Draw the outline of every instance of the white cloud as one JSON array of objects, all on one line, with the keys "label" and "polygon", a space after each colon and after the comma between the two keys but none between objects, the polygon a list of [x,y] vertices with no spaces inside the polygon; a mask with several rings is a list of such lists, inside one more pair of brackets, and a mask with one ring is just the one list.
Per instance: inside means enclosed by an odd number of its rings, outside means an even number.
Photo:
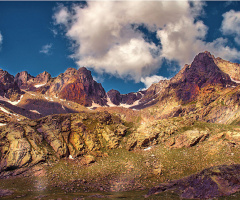
[{"label": "white cloud", "polygon": [[0,31],[0,47],[1,47],[3,39],[3,37]]},{"label": "white cloud", "polygon": [[151,76],[143,78],[142,76],[141,81],[141,82],[145,84],[145,89],[141,89],[141,90],[145,90],[149,88],[153,83],[157,83],[162,80],[166,80],[167,78],[160,76],[155,75]]},{"label": "white cloud", "polygon": [[58,7],[56,12],[55,13],[54,17],[56,24],[60,24],[67,25],[69,21],[70,17],[70,14],[67,8],[62,5],[58,5],[60,6]]},{"label": "white cloud", "polygon": [[150,44],[144,41],[144,39],[138,39],[134,38],[129,41],[120,45],[116,45],[111,48],[108,52],[101,57],[97,57],[91,56],[85,57],[77,62],[79,66],[88,66],[91,68],[95,69],[96,72],[101,73],[106,72],[121,78],[125,78],[126,77],[134,80],[139,83],[141,77],[149,74],[160,65],[159,60],[155,58],[153,58],[151,54],[150,49],[155,50],[158,48],[154,44]]},{"label": "white cloud", "polygon": [[52,44],[47,44],[43,46],[42,46],[41,50],[38,52],[48,55],[50,55],[51,47],[52,49]]},{"label": "white cloud", "polygon": [[223,18],[224,18],[222,22],[221,31],[222,29],[223,34],[227,35],[231,35],[235,37],[235,43],[236,41],[239,45],[240,43],[240,13],[239,11],[237,12],[233,10],[230,10],[230,11],[223,14]]},{"label": "white cloud", "polygon": [[[70,9],[61,5],[57,9],[53,17],[56,24],[63,26],[66,32],[66,36],[73,42],[74,52],[71,57],[75,59],[78,65],[92,68],[99,73],[107,73],[124,79],[128,78],[140,82],[142,78],[149,77],[155,73],[161,67],[162,59],[165,58],[171,61],[176,61],[182,66],[186,63],[191,63],[195,55],[202,51],[208,50],[217,56],[223,56],[223,58],[236,58],[240,54],[237,50],[227,46],[226,38],[219,38],[211,42],[205,42],[205,37],[209,28],[196,18],[203,13],[203,9],[204,3],[200,1],[193,1],[190,3],[186,1],[100,1],[89,1],[84,8],[76,4]],[[145,42],[143,33],[133,29],[131,25],[137,26],[143,23],[150,31],[157,31],[157,35],[161,41],[161,45]]]},{"label": "white cloud", "polygon": [[143,38],[142,33],[133,30],[131,24],[143,24],[153,31],[165,26],[166,22],[174,22],[183,15],[189,15],[190,5],[186,2],[161,2],[157,1],[147,2],[134,2],[126,1],[119,2],[115,1],[109,2],[110,1],[92,2],[91,0],[85,8],[75,5],[69,11],[66,7],[60,6],[54,17],[56,24],[64,25],[66,29],[66,36],[74,42],[76,49],[72,57],[76,59],[79,66],[84,66],[93,68],[97,72],[101,73],[105,72],[123,78],[129,78],[139,82],[141,77],[145,77],[155,73],[157,69],[161,67],[161,57],[155,56],[159,50],[159,46],[146,42]]},{"label": "white cloud", "polygon": [[229,60],[238,58],[240,56],[240,52],[237,49],[228,47],[228,40],[221,37],[211,42],[204,41],[205,37],[207,34],[208,26],[204,25],[202,21],[197,21],[192,17],[187,18],[184,16],[180,18],[180,19],[173,23],[168,23],[164,29],[158,30],[157,34],[162,44],[162,49],[161,56],[170,60],[174,60],[179,62],[182,67],[186,64],[190,64],[195,56],[200,52],[209,51],[214,55],[221,58]]},{"label": "white cloud", "polygon": [[187,63],[191,62],[194,56],[198,53],[203,42],[202,41],[204,38],[207,32],[207,28],[203,23],[202,21],[198,21],[194,24],[194,18],[182,16],[180,19],[173,23],[168,23],[164,29],[160,30],[158,30],[157,34],[161,41],[162,45],[162,52],[161,56],[166,58],[170,60],[175,60],[179,62],[182,67],[187,61]]}]

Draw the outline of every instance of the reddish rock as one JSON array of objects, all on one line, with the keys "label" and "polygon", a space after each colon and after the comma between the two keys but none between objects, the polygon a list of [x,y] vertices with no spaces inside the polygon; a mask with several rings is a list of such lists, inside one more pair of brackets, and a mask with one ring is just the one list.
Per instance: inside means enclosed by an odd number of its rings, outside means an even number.
[{"label": "reddish rock", "polygon": [[92,76],[90,71],[83,67],[78,70],[74,69],[75,68],[70,68],[65,71],[65,73],[61,74],[56,78],[50,86],[49,84],[49,89],[46,93],[53,95],[58,96],[62,99],[64,99],[72,101],[80,104],[86,106],[91,106],[93,102],[102,105],[106,105],[106,93],[101,84],[93,80]]}]

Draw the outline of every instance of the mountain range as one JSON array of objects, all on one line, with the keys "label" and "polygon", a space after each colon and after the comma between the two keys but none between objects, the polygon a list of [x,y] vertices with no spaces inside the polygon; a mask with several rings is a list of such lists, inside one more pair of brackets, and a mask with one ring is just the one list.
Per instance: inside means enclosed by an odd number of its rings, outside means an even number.
[{"label": "mountain range", "polygon": [[[28,118],[35,119],[52,114],[73,113],[88,109],[107,110],[114,110],[113,107],[124,108],[146,112],[148,108],[158,110],[154,118],[165,118],[173,116],[180,116],[190,112],[203,113],[198,116],[212,122],[231,121],[238,117],[237,113],[238,107],[238,86],[240,83],[240,65],[236,63],[231,63],[220,58],[216,58],[208,52],[203,52],[196,56],[191,65],[185,65],[178,74],[169,80],[163,80],[150,86],[147,90],[123,94],[116,90],[105,91],[101,84],[96,82],[93,78],[90,71],[83,67],[78,69],[69,68],[58,76],[53,78],[48,72],[44,72],[34,77],[25,71],[19,73],[14,77],[6,71],[0,70],[0,88],[1,96],[0,101],[3,109]],[[229,106],[225,108],[222,106],[217,116],[214,113],[214,109],[218,108],[220,102]],[[221,112],[231,111],[233,114],[226,116],[221,115]],[[232,107],[229,107],[230,103]],[[233,116],[235,112],[236,116]]]}]

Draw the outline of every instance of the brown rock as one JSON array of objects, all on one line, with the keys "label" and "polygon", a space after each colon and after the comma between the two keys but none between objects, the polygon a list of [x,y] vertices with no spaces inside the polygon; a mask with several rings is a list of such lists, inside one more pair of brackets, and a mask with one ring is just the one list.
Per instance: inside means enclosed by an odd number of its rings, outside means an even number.
[{"label": "brown rock", "polygon": [[175,141],[175,145],[174,143],[173,147],[178,148],[186,147],[190,147],[194,146],[200,142],[204,141],[209,135],[206,131],[190,130],[189,131],[185,131],[185,132],[177,136],[176,135]]},{"label": "brown rock", "polygon": [[202,171],[198,173],[182,179],[178,180],[171,181],[167,183],[163,183],[156,187],[150,189],[146,197],[148,197],[151,195],[161,193],[161,192],[171,190],[179,194],[180,198],[195,199],[207,199],[219,197],[229,195],[234,193],[240,191],[240,165],[230,165],[229,166],[225,165],[214,167],[209,168]]},{"label": "brown rock", "polygon": [[2,71],[4,70],[0,69],[0,96],[5,97],[11,100],[12,101],[19,100],[22,93],[19,88],[16,82],[14,82],[14,77],[7,72],[8,71]]},{"label": "brown rock", "polygon": [[87,165],[95,162],[96,160],[94,159],[96,158],[91,155],[85,155],[84,158],[83,162]]},{"label": "brown rock", "polygon": [[238,132],[233,132],[230,131],[226,132],[226,137],[225,135],[226,139],[227,139],[231,141],[232,142],[237,143],[235,144],[240,144],[240,133]]}]

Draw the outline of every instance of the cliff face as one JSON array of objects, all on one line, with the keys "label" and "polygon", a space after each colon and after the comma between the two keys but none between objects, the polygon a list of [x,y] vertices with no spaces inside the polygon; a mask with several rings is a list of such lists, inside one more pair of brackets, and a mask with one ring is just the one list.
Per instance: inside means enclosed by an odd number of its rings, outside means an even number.
[{"label": "cliff face", "polygon": [[106,112],[92,113],[92,114],[83,112],[79,114],[53,115],[34,121],[28,121],[17,123],[11,123],[1,129],[0,138],[0,173],[4,174],[15,169],[34,166],[33,165],[51,158],[51,156],[61,158],[68,158],[70,154],[73,158],[94,152],[99,151],[103,148],[112,149],[119,147],[122,137],[125,136],[127,128],[120,119],[113,116]]},{"label": "cliff face", "polygon": [[20,98],[21,92],[17,84],[17,83],[14,82],[14,77],[7,72],[8,71],[2,71],[4,70],[0,69],[0,95],[9,99],[12,101],[19,100]]},{"label": "cliff face", "polygon": [[21,72],[16,74],[14,80],[18,85],[20,89],[33,91],[37,89],[36,88],[40,87],[44,85],[51,79],[51,75],[47,72],[45,71],[37,75],[36,77],[32,76],[25,71],[23,71]]},{"label": "cliff face", "polygon": [[62,74],[61,74],[55,79],[51,81],[43,87],[42,92],[50,96],[54,96],[63,99],[69,100],[80,104],[86,106],[91,106],[93,101],[94,102],[100,105],[105,105],[106,103],[106,93],[101,84],[93,80],[92,76],[90,71],[85,68],[79,68],[79,70],[77,70],[73,68],[69,68]]},{"label": "cliff face", "polygon": [[121,95],[119,91],[115,90],[111,89],[113,90],[110,90],[107,94],[111,102],[117,106],[119,106],[121,104],[126,104],[130,106],[132,105],[138,101],[143,97],[145,92],[143,91],[138,92],[134,93],[122,94]]},{"label": "cliff face", "polygon": [[220,69],[215,63],[215,59],[209,52],[205,52],[197,55],[191,65],[185,65],[185,66],[182,72],[177,74],[176,76],[171,79],[169,87],[173,88],[175,89],[177,93],[177,97],[185,103],[194,100],[199,94],[201,89],[210,85],[213,86],[217,85],[221,87],[225,87],[227,85],[236,85],[236,84],[232,82],[228,74],[227,74]]}]

